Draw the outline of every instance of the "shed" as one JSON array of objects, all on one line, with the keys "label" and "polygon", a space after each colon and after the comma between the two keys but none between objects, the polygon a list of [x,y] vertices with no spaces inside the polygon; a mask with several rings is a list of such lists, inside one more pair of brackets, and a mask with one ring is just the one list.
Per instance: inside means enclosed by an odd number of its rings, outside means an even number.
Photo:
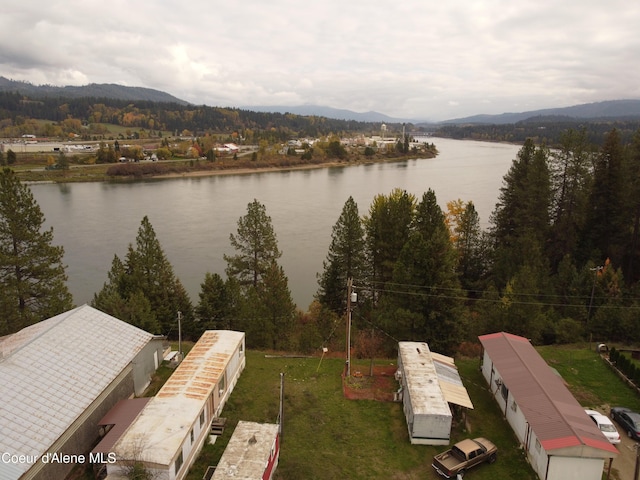
[{"label": "shed", "polygon": [[171,480],[184,478],[210,433],[210,425],[222,410],[245,366],[245,333],[225,330],[211,330],[205,332],[156,395],[150,400],[116,443],[113,449],[119,461],[106,465],[109,478],[123,474],[132,462],[142,464],[154,478]]},{"label": "shed", "polygon": [[482,360],[482,373],[489,385],[492,394],[501,408],[506,419],[524,448],[528,460],[539,477],[544,480],[601,480],[603,469],[609,468],[618,451],[603,435],[570,392],[562,380],[546,363],[527,339],[511,334],[501,332],[478,337],[484,349]]},{"label": "shed", "polygon": [[[99,437],[98,422],[117,402],[145,389],[162,356],[162,339],[87,305],[83,305],[4,337],[0,341],[0,450],[10,461],[0,463],[0,477],[4,480],[65,478],[81,455],[86,456]],[[44,462],[40,460],[48,453],[75,455],[66,462]]]},{"label": "shed", "polygon": [[450,441],[450,435],[453,415],[449,406],[450,403],[473,409],[473,405],[459,376],[452,358],[430,352],[428,345],[423,342],[398,342],[398,378],[401,383],[403,410],[405,414],[411,444],[447,445]]},{"label": "shed", "polygon": [[221,480],[231,478],[239,480],[271,480],[277,466],[279,457],[279,425],[274,424],[239,421],[229,442],[219,461],[211,480]]}]

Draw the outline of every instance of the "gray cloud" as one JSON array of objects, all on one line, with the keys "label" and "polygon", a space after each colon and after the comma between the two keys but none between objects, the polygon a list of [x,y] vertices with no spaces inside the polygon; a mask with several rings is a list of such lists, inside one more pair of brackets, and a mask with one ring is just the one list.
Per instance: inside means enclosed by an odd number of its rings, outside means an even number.
[{"label": "gray cloud", "polygon": [[618,98],[640,98],[640,70],[634,67],[640,58],[640,36],[636,33],[640,20],[640,4],[626,0],[563,2],[549,0],[425,2],[410,0],[401,3],[328,0],[303,4],[291,0],[223,2],[161,0],[156,2],[74,0],[66,1],[27,0],[4,9],[0,22],[0,74],[11,79],[58,85],[96,83],[116,83],[160,89],[194,103],[225,106],[315,103],[359,111],[374,110],[400,117],[442,119],[479,113],[498,113],[559,106]]}]

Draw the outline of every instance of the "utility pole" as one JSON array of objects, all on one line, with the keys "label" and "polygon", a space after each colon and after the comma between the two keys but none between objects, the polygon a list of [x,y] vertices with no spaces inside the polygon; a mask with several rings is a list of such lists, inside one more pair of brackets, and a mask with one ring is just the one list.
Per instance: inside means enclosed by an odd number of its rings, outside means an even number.
[{"label": "utility pole", "polygon": [[280,389],[279,408],[278,425],[278,429],[280,436],[280,441],[282,441],[283,431],[283,427],[284,405],[284,372],[280,372]]},{"label": "utility pole", "polygon": [[181,344],[182,340],[181,329],[181,311],[177,311],[178,326],[179,336],[178,349],[178,353],[180,357],[180,361],[182,361],[182,353]]},{"label": "utility pole", "polygon": [[347,331],[346,354],[346,376],[350,378],[351,364],[350,342],[351,340],[351,303],[352,283],[352,279],[350,276],[347,281]]},{"label": "utility pole", "polygon": [[594,277],[591,294],[589,307],[588,309],[587,324],[587,328],[589,328],[589,321],[590,319],[593,302],[594,295],[596,282],[598,274],[604,267],[602,266],[596,266],[598,267],[590,268],[590,270],[595,272]]}]

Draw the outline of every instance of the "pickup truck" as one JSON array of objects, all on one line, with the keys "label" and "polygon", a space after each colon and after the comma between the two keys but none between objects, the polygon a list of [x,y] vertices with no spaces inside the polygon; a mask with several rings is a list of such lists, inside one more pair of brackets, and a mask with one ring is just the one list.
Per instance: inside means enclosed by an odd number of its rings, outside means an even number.
[{"label": "pickup truck", "polygon": [[433,460],[432,465],[436,472],[446,478],[457,477],[462,478],[467,470],[472,467],[484,462],[491,463],[495,462],[497,453],[497,447],[490,441],[484,438],[478,438],[474,439],[466,439],[457,443],[450,449],[435,456]]}]

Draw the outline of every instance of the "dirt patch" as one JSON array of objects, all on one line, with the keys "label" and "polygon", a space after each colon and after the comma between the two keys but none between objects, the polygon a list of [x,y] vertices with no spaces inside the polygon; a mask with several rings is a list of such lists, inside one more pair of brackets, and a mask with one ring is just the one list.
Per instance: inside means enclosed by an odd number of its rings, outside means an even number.
[{"label": "dirt patch", "polygon": [[399,385],[394,376],[397,366],[375,366],[373,370],[373,376],[369,376],[369,369],[365,372],[361,371],[352,371],[351,377],[346,378],[344,372],[342,377],[343,391],[345,398],[352,400],[373,400],[377,401],[390,402],[394,401],[394,393],[398,391]]}]

